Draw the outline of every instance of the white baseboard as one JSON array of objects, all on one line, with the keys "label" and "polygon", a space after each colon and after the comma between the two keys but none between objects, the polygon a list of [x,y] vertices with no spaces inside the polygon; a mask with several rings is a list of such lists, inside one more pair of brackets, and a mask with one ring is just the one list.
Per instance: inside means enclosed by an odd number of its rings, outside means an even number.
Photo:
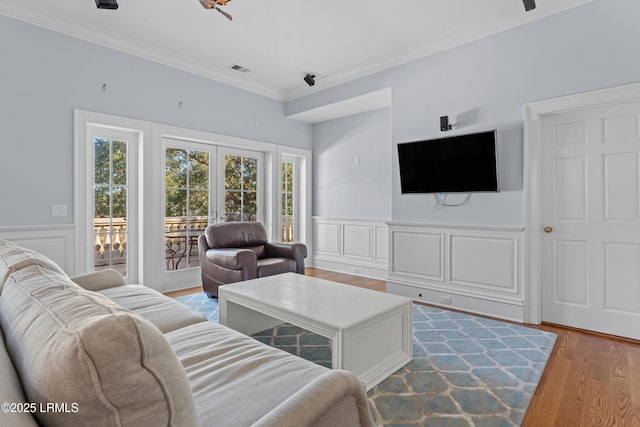
[{"label": "white baseboard", "polygon": [[341,262],[334,260],[327,260],[314,257],[313,262],[313,267],[316,268],[364,277],[381,280],[386,280],[388,272],[386,267],[370,266],[359,264]]},{"label": "white baseboard", "polygon": [[406,284],[387,279],[387,292],[394,294],[408,297],[417,302],[421,302],[440,307],[444,309],[455,309],[473,313],[512,321],[522,323],[524,320],[524,304],[520,301],[512,301],[504,299],[494,298],[489,298],[479,295],[467,295],[456,292],[449,292],[440,288],[427,286],[423,283],[419,284]]}]

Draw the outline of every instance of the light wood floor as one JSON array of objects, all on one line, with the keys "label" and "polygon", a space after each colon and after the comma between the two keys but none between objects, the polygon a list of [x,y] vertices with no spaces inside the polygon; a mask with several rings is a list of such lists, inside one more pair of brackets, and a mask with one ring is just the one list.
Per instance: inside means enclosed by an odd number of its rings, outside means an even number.
[{"label": "light wood floor", "polygon": [[[538,326],[529,326],[556,333],[558,338],[538,387],[534,395],[522,425],[524,427],[563,427],[567,426],[584,427],[603,427],[608,426],[640,427],[640,342],[577,330],[556,325],[543,324]],[[305,271],[307,275],[385,292],[387,284],[383,281],[310,268]],[[166,295],[174,296],[201,291],[201,287],[188,290],[173,292]]]}]

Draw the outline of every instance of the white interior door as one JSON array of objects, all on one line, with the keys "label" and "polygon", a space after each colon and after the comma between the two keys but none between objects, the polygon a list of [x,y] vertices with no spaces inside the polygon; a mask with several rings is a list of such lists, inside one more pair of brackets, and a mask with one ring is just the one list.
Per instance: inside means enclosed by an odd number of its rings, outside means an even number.
[{"label": "white interior door", "polygon": [[640,213],[640,101],[545,116],[542,120],[542,164],[541,183],[542,255],[542,320],[549,322],[636,339],[640,339]]}]

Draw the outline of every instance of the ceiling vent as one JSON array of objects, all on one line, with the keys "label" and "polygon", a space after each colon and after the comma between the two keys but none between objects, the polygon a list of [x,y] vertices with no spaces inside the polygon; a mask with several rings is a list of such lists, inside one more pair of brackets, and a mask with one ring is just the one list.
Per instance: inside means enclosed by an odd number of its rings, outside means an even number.
[{"label": "ceiling vent", "polygon": [[234,64],[230,66],[231,69],[242,72],[243,73],[247,73],[251,70],[249,69],[237,64]]}]

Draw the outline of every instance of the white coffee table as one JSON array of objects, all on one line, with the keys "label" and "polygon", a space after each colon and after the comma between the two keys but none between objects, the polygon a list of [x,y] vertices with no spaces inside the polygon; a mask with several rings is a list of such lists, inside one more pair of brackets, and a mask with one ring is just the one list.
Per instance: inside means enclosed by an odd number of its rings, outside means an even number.
[{"label": "white coffee table", "polygon": [[219,290],[219,305],[220,323],[247,335],[253,334],[286,322],[331,339],[333,368],[348,370],[356,374],[369,390],[412,359],[412,299],[400,296],[356,287],[293,273],[287,273],[221,286]]}]

